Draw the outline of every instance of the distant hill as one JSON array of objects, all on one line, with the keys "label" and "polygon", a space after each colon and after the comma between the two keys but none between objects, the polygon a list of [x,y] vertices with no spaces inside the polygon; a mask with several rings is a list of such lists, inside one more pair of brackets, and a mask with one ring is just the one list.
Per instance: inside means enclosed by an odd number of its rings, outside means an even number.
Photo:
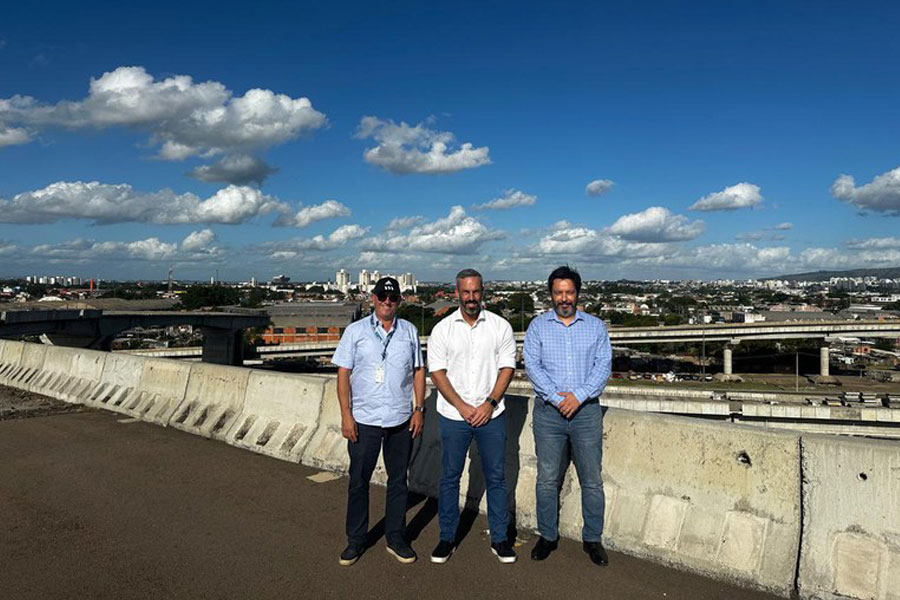
[{"label": "distant hill", "polygon": [[841,271],[819,271],[763,278],[763,280],[771,280],[775,279],[779,280],[798,281],[826,281],[833,277],[846,277],[850,278],[873,277],[887,279],[895,279],[900,278],[900,267],[894,268],[879,268],[857,269]]}]

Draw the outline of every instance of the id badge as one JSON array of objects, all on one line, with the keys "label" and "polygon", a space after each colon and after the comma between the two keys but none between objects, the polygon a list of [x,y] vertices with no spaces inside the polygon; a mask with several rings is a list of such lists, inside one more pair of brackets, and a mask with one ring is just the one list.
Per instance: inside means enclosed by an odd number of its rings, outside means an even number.
[{"label": "id badge", "polygon": [[375,383],[380,384],[384,382],[385,372],[383,363],[376,368],[375,377]]}]

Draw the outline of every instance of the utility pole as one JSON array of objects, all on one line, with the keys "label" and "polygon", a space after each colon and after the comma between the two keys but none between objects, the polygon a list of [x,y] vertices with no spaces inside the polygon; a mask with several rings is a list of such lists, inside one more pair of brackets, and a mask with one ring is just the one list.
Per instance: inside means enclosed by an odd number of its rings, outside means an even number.
[{"label": "utility pole", "polygon": [[799,350],[795,350],[795,391],[799,391]]},{"label": "utility pole", "polygon": [[701,334],[702,342],[701,365],[701,380],[705,381],[705,320],[705,316],[701,316]]},{"label": "utility pole", "polygon": [[168,273],[168,293],[171,294],[173,290],[173,274],[174,266],[170,265],[170,267]]},{"label": "utility pole", "polygon": [[521,329],[524,333],[525,330],[524,325],[524,295],[520,297],[521,303]]}]

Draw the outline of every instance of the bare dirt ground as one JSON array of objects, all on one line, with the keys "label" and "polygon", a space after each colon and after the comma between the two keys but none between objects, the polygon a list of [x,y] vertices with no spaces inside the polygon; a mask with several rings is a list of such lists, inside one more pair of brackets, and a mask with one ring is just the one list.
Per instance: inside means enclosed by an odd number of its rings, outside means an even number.
[{"label": "bare dirt ground", "polygon": [[81,411],[81,407],[29,392],[13,388],[0,386],[0,420],[13,419]]}]

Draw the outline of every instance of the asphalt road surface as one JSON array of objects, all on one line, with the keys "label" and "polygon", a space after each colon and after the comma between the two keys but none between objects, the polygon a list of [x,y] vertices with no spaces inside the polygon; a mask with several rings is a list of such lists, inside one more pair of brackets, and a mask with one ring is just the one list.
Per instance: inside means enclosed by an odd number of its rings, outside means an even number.
[{"label": "asphalt road surface", "polygon": [[[337,558],[344,545],[343,524],[347,478],[317,483],[306,478],[318,471],[259,455],[185,433],[127,419],[121,415],[88,410],[0,421],[0,597],[5,599],[108,598],[416,598],[568,598],[689,599],[758,599],[774,597],[612,552],[609,568],[593,566],[577,542],[565,540],[548,560],[538,564],[528,558],[531,542],[519,548],[519,562],[502,566],[490,552],[484,517],[479,515],[456,553],[446,565],[432,565],[427,559],[438,538],[435,501],[422,499],[409,509],[410,532],[420,560],[412,565],[401,565],[385,551],[383,536],[353,567],[340,567]],[[372,527],[383,512],[383,488],[372,486]]]}]

